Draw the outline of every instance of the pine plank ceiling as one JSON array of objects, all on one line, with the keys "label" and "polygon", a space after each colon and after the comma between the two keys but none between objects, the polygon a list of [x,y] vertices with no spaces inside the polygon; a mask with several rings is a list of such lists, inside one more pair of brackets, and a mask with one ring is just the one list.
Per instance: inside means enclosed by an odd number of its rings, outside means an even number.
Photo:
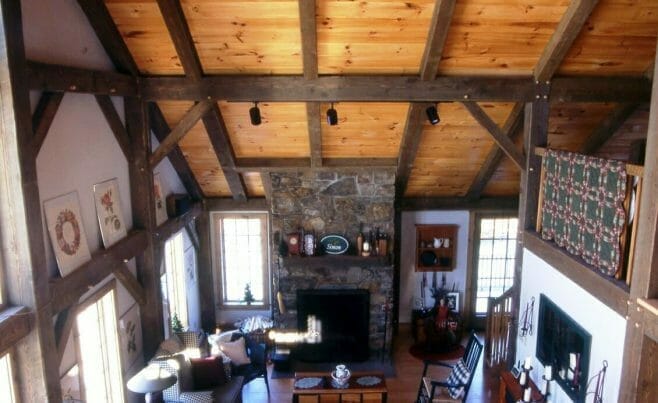
[{"label": "pine plank ceiling", "polygon": [[[141,0],[105,0],[105,4],[139,70],[144,76],[247,75],[282,76],[382,76],[411,75],[432,79],[437,76],[549,77],[562,76],[641,77],[652,69],[658,33],[658,3],[654,0],[404,0],[315,0],[239,0]],[[178,144],[206,197],[235,197],[230,183],[242,183],[248,197],[264,196],[267,186],[262,174],[281,167],[326,166],[397,165],[411,148],[410,165],[401,195],[405,197],[481,197],[516,196],[519,191],[519,168],[506,156],[493,165],[487,163],[498,148],[491,135],[461,102],[439,102],[440,125],[431,126],[424,117],[425,105],[406,102],[336,102],[340,124],[329,127],[324,115],[331,99],[320,102],[259,102],[263,124],[252,126],[248,115],[253,103],[218,101],[216,115],[232,149],[219,158],[205,119],[197,122]],[[620,159],[628,158],[630,141],[646,137],[647,117],[646,104],[604,103],[551,103],[548,146]],[[522,127],[522,107],[511,102],[478,102],[478,106],[521,147],[517,128]],[[169,126],[174,128],[194,105],[192,101],[169,100],[157,102]],[[575,34],[566,49],[554,49],[555,37],[567,38],[570,30]],[[187,64],[172,36],[189,43]],[[178,12],[184,23],[178,33],[172,31],[172,16]],[[594,135],[606,141],[597,143]]]}]

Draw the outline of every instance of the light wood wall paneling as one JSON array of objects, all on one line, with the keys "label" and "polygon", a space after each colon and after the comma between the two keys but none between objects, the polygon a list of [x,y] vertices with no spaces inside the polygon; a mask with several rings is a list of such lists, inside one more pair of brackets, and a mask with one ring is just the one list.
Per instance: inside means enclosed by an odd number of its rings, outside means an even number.
[{"label": "light wood wall paneling", "polygon": [[584,144],[580,147],[580,153],[589,155],[597,152],[619,129],[624,123],[634,112],[640,105],[636,103],[623,103],[613,110],[611,114],[606,117],[589,136]]},{"label": "light wood wall paneling", "polygon": [[[25,306],[34,312],[36,328],[16,344],[17,376],[24,381],[17,385],[19,398],[24,401],[58,401],[61,397],[61,391],[52,311],[50,303],[51,298],[44,240],[42,212],[37,177],[36,153],[33,144],[35,136],[33,130],[23,32],[21,3],[13,0],[0,0],[0,28],[2,45],[0,49],[0,80],[3,84],[0,89],[2,113],[2,124],[3,180],[2,215],[8,221],[3,223],[9,234],[3,233],[3,242],[10,242],[11,247],[6,248],[8,261],[5,288],[9,299],[13,304]],[[18,150],[18,160],[14,154]],[[4,199],[10,197],[11,201]]]}]

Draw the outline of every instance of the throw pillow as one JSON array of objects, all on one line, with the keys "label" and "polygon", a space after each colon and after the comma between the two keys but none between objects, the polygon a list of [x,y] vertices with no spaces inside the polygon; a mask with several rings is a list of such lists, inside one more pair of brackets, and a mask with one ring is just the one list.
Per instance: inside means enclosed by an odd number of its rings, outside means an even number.
[{"label": "throw pillow", "polygon": [[[470,372],[462,360],[459,360],[454,366],[451,373],[447,379],[447,383],[453,385],[462,385],[468,382],[470,376]],[[456,387],[448,387],[448,392],[451,398],[456,399],[460,398],[464,392],[464,386],[460,386]]]},{"label": "throw pillow", "polygon": [[226,378],[221,357],[210,357],[208,358],[195,358],[191,359],[191,369],[193,380],[194,380],[195,390],[209,389],[226,384]]},{"label": "throw pillow", "polygon": [[230,358],[233,363],[237,365],[242,365],[252,363],[246,352],[245,342],[244,338],[240,338],[237,340],[232,342],[228,342],[220,343],[220,348],[223,353]]}]

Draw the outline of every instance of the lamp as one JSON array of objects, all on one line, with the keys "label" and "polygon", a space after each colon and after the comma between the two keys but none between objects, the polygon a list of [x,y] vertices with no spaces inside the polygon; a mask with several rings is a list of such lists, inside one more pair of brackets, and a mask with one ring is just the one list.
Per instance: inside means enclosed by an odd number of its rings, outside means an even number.
[{"label": "lamp", "polygon": [[261,116],[260,111],[258,107],[258,102],[254,102],[254,105],[249,111],[251,123],[252,125],[256,126],[261,124]]},{"label": "lamp", "polygon": [[438,108],[434,105],[427,107],[426,112],[428,119],[429,122],[433,125],[439,124],[440,120],[437,109]]},{"label": "lamp", "polygon": [[327,120],[328,124],[332,126],[338,124],[338,117],[337,112],[334,108],[333,106],[333,102],[332,101],[331,106],[327,111],[326,113],[327,117]]},{"label": "lamp", "polygon": [[150,364],[150,365],[142,369],[127,382],[127,388],[132,391],[138,393],[145,393],[145,403],[154,403],[158,401],[153,394],[156,392],[160,392],[168,388],[176,383],[177,377],[161,367],[157,364]]}]

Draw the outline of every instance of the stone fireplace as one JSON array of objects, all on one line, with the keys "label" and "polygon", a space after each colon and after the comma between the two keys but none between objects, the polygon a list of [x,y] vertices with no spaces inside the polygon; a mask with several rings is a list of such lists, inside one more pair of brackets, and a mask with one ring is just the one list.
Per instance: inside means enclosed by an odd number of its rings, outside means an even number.
[{"label": "stone fireplace", "polygon": [[[277,306],[273,308],[275,321],[282,326],[290,329],[297,328],[297,290],[367,290],[369,295],[368,344],[371,355],[381,352],[390,342],[391,317],[383,308],[392,298],[393,286],[392,246],[394,237],[394,192],[395,175],[393,169],[365,169],[357,171],[315,171],[270,173],[272,186],[271,209],[273,240],[273,293],[280,291],[287,312],[282,315]],[[342,235],[354,246],[361,224],[364,234],[377,229],[389,235],[389,251],[386,257],[357,257],[352,247],[347,255],[333,255],[304,257],[279,255],[279,244],[286,240],[286,235],[301,230],[312,231],[319,237],[330,234]]]}]

